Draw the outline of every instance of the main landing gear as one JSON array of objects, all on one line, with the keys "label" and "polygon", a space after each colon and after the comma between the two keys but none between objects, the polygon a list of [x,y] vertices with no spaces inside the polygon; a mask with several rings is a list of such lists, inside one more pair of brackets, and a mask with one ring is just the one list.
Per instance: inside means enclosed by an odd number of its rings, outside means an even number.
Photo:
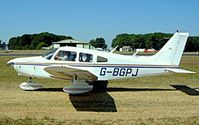
[{"label": "main landing gear", "polygon": [[82,80],[78,80],[77,76],[75,75],[72,82],[70,86],[65,86],[63,89],[63,91],[69,94],[81,94],[89,92],[93,90],[93,91],[102,92],[103,90],[103,93],[105,89],[105,92],[108,84],[108,81],[90,81]]},{"label": "main landing gear", "polygon": [[[86,93],[91,91],[96,92],[106,92],[107,87],[108,83],[108,81],[91,81],[81,80],[77,80],[77,78],[75,77],[72,82],[70,86],[65,86],[63,89],[63,91],[69,94],[73,94],[73,95],[77,94],[81,94]],[[35,90],[42,89],[42,85],[38,83],[32,82],[32,77],[30,77],[29,80],[29,82],[24,82],[19,85],[20,88],[24,90],[29,91]]]},{"label": "main landing gear", "polygon": [[81,94],[86,93],[91,91],[94,92],[106,92],[107,87],[108,83],[108,81],[73,81],[71,85],[72,86],[65,86],[63,89],[63,91],[69,94]]},{"label": "main landing gear", "polygon": [[78,81],[74,80],[74,82],[73,80],[70,86],[65,86],[63,89],[63,91],[69,94],[81,94],[89,92],[92,90],[93,90],[93,85],[89,85],[86,81]]},{"label": "main landing gear", "polygon": [[24,82],[19,85],[20,88],[24,90],[29,91],[35,90],[42,89],[42,85],[41,84],[32,82],[32,77],[29,77],[29,82]]}]

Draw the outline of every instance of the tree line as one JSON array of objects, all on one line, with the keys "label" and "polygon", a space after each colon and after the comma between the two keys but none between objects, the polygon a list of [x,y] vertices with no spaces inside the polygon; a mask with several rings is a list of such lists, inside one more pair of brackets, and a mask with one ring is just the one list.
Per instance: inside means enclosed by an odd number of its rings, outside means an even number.
[{"label": "tree line", "polygon": [[[25,50],[38,49],[42,49],[42,47],[47,47],[51,45],[52,45],[53,42],[55,42],[67,39],[74,39],[71,36],[57,35],[51,33],[45,32],[37,34],[25,34],[21,36],[13,37],[10,39],[8,45],[9,49],[14,50]],[[106,49],[107,47],[106,43],[104,38],[97,38],[89,41],[90,44],[96,48],[99,48]]]},{"label": "tree line", "polygon": [[[124,46],[132,46],[130,47],[134,50],[138,48],[143,48],[148,49],[153,48],[157,50],[160,50],[165,43],[170,39],[173,34],[165,33],[157,33],[139,34],[129,34],[123,33],[125,34],[120,34],[115,37],[112,41],[112,47],[120,46],[117,48],[120,48]],[[199,51],[199,37],[197,36],[190,36],[188,39],[185,49],[185,51],[194,52]]]},{"label": "tree line", "polygon": [[66,39],[74,39],[70,36],[58,35],[52,34],[54,33],[42,32],[44,33],[34,34],[25,34],[21,36],[13,37],[10,39],[9,38],[9,42],[8,45],[9,49],[16,50],[20,50],[37,49],[41,49],[43,47],[47,47],[53,44],[51,43],[54,42],[55,42]]},{"label": "tree line", "polygon": [[106,45],[105,39],[100,37],[100,38],[93,39],[89,41],[90,44],[96,48],[102,48],[104,51],[107,47],[107,43]]},{"label": "tree line", "polygon": [[[138,48],[143,48],[148,49],[153,48],[157,50],[160,50],[165,43],[170,39],[173,34],[165,33],[157,33],[137,34],[130,34],[125,33],[121,34],[118,34],[112,41],[112,47],[120,46],[117,48],[120,48],[124,46],[130,46],[134,50]],[[44,33],[34,34],[25,34],[21,36],[13,37],[10,39],[8,45],[9,49],[23,49],[21,50],[30,49],[40,49],[43,47],[47,47],[53,44],[51,43],[54,42],[60,41],[66,39],[74,39],[70,36],[58,35],[52,34],[54,33],[42,32]],[[185,51],[194,52],[199,51],[199,37],[197,36],[190,36],[188,39],[185,49]],[[105,49],[107,48],[106,42],[104,38],[97,38],[89,41],[90,44],[96,48],[100,48]]]}]

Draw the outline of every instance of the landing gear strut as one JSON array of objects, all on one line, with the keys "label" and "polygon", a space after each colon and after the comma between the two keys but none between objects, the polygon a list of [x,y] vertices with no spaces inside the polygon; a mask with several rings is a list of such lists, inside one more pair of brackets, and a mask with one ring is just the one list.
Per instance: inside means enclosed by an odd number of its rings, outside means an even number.
[{"label": "landing gear strut", "polygon": [[24,82],[19,85],[20,88],[27,91],[36,90],[43,88],[42,87],[42,85],[41,84],[32,82],[32,77],[29,77],[29,82]]}]

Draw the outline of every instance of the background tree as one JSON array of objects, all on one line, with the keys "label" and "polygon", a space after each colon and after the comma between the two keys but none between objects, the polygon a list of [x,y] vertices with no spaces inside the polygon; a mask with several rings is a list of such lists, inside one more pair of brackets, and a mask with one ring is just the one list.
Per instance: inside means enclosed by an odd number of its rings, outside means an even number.
[{"label": "background tree", "polygon": [[21,46],[19,40],[20,42],[20,37],[12,37],[9,41],[8,47],[11,49],[21,49]]},{"label": "background tree", "polygon": [[106,42],[105,44],[105,39],[103,38],[95,38],[97,39],[93,39],[88,42],[93,46],[93,47],[98,48],[106,49],[107,47]]},{"label": "background tree", "polygon": [[42,49],[42,47],[47,47],[49,45],[44,42],[40,42],[35,49],[40,50],[38,49]]},{"label": "background tree", "polygon": [[127,46],[131,46],[132,49],[143,48],[148,49],[153,48],[157,50],[161,49],[163,45],[167,42],[172,35],[173,34],[159,33],[149,33],[147,34],[137,34],[139,35],[133,34],[120,34],[116,36],[117,37],[113,39],[112,43],[112,47],[118,46],[120,47]]},{"label": "background tree", "polygon": [[32,35],[28,34],[23,34],[25,35],[22,35],[19,41],[20,46],[21,44],[21,49],[30,49],[30,45],[33,39]]},{"label": "background tree", "polygon": [[25,34],[21,36],[13,37],[10,39],[8,45],[9,49],[37,49],[41,48],[40,49],[45,45],[45,46],[49,46],[52,45],[52,42],[55,42],[66,39],[74,39],[70,36],[56,35],[51,33],[45,32],[37,34]]},{"label": "background tree", "polygon": [[185,48],[185,51],[194,52],[198,52],[199,50],[199,37],[193,36],[195,37],[189,37]]}]

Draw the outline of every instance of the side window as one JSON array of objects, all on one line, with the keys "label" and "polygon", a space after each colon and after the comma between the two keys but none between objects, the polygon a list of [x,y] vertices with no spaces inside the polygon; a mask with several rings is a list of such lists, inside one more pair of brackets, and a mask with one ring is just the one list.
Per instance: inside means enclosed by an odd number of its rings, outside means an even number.
[{"label": "side window", "polygon": [[82,62],[92,62],[93,60],[93,55],[91,54],[84,53],[80,53],[79,56],[79,61]]},{"label": "side window", "polygon": [[58,52],[54,58],[55,60],[68,61],[75,61],[77,53],[76,55],[76,52],[68,51],[64,51],[62,50]]},{"label": "side window", "polygon": [[100,56],[97,56],[97,62],[108,62],[108,59]]}]

